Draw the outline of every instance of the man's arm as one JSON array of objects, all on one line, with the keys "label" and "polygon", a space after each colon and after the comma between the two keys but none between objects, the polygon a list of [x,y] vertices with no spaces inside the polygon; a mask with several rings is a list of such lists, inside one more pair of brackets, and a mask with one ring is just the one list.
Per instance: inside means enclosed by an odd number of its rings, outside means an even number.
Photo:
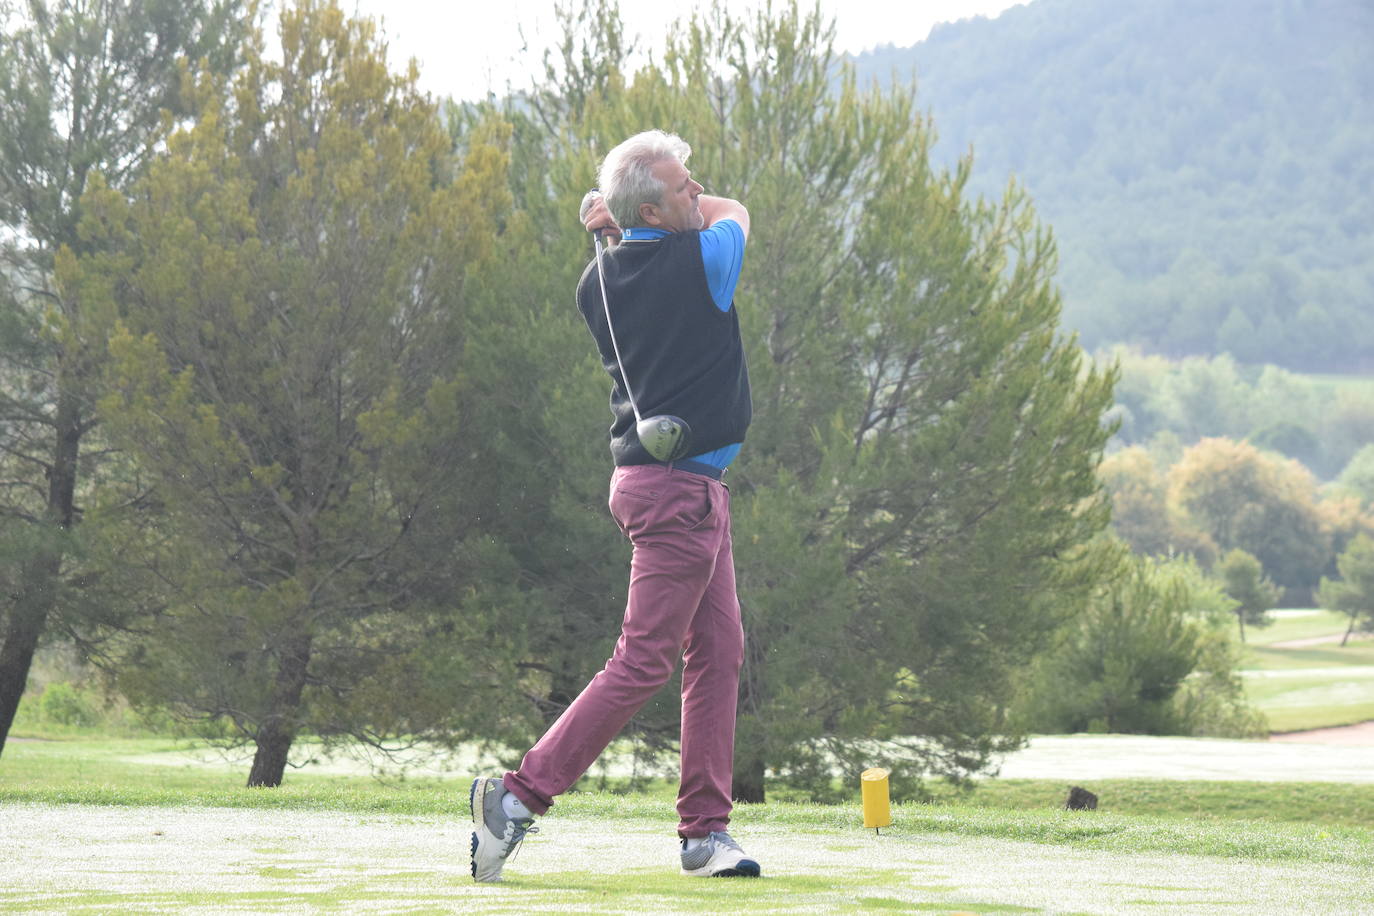
[{"label": "man's arm", "polygon": [[739,202],[732,199],[709,196],[702,193],[697,200],[704,219],[704,227],[709,227],[720,221],[728,219],[736,222],[741,228],[747,239],[750,226],[748,210]]}]

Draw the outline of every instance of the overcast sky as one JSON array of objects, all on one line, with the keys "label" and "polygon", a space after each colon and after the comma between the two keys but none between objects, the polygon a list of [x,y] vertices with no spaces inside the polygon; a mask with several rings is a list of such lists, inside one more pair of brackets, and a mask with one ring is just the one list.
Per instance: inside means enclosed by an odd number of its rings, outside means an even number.
[{"label": "overcast sky", "polygon": [[[438,96],[451,95],[460,100],[482,98],[489,91],[504,92],[508,82],[521,89],[529,84],[525,75],[542,60],[542,51],[558,39],[554,0],[457,0],[339,0],[345,9],[382,21],[388,39],[392,64],[399,69],[410,56],[419,59],[422,88]],[[909,46],[926,38],[933,24],[981,15],[991,17],[1018,3],[1014,0],[819,0],[823,14],[836,19],[836,47],[842,51],[856,53],[881,44]],[[642,37],[640,45],[659,49],[669,25],[692,5],[668,0],[621,0],[620,11],[628,33]],[[758,8],[761,0],[724,0],[732,12]],[[803,0],[802,9],[810,9],[810,3]],[[785,0],[773,0],[777,9]]]}]

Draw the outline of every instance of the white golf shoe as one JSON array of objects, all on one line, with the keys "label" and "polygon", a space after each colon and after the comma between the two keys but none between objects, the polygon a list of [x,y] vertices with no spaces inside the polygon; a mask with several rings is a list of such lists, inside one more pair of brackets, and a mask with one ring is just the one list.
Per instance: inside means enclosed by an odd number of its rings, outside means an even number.
[{"label": "white golf shoe", "polygon": [[528,833],[538,832],[538,828],[532,826],[533,818],[513,818],[506,814],[501,801],[508,792],[499,778],[479,778],[474,780],[470,794],[470,809],[474,826],[471,842],[472,877],[479,882],[495,882],[500,880],[503,866]]},{"label": "white golf shoe", "polygon": [[732,839],[728,833],[721,831],[711,833],[699,844],[688,850],[688,840],[682,840],[681,862],[683,874],[701,877],[760,877],[761,871],[759,863],[747,856],[737,842]]}]

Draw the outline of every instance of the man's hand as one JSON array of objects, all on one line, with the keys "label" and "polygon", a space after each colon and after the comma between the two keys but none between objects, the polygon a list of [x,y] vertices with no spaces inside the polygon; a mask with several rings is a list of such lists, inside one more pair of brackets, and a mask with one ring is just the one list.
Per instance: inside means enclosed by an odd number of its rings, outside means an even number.
[{"label": "man's hand", "polygon": [[606,206],[604,198],[599,191],[593,189],[584,197],[580,207],[579,218],[588,232],[603,231],[603,237],[607,238],[609,243],[618,242],[621,236],[621,229],[610,214]]}]

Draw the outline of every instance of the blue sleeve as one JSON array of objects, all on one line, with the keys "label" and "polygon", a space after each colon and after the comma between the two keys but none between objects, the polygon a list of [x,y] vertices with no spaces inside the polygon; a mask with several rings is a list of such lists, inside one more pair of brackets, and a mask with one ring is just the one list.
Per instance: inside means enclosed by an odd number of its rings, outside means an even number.
[{"label": "blue sleeve", "polygon": [[721,311],[729,311],[733,300],[735,288],[741,271],[746,240],[742,228],[733,220],[725,219],[699,232],[703,259],[708,283],[714,302]]}]

